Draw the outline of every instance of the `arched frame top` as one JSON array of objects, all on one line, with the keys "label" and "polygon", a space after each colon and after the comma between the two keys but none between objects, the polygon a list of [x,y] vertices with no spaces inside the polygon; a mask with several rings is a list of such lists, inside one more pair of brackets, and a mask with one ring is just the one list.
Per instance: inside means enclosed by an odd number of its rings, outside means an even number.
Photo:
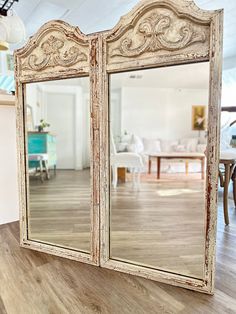
[{"label": "arched frame top", "polygon": [[[42,26],[24,47],[15,52],[15,69],[17,104],[17,135],[19,158],[18,162],[20,190],[21,245],[30,248],[70,258],[113,269],[206,293],[213,293],[215,265],[215,256],[217,187],[219,152],[220,110],[222,58],[223,10],[207,11],[199,9],[192,0],[143,0],[121,19],[112,30],[85,35],[79,29],[61,21],[51,21]],[[127,265],[126,263],[111,260],[109,254],[109,186],[110,182],[109,165],[109,134],[108,129],[109,113],[108,78],[110,73],[139,69],[159,67],[197,62],[210,61],[210,80],[207,162],[206,219],[205,257],[204,274],[204,280],[190,278],[180,275],[167,273],[161,270],[148,269],[142,266]],[[91,133],[93,180],[93,190],[91,214],[92,220],[92,255],[88,256],[68,250],[50,247],[43,244],[39,246],[27,239],[27,185],[25,165],[27,158],[27,151],[25,147],[24,118],[24,103],[25,83],[85,76],[90,76],[91,123],[92,127]]]},{"label": "arched frame top", "polygon": [[142,64],[143,66],[163,63],[164,61],[170,63],[187,62],[196,60],[200,61],[209,60],[211,22],[216,12],[203,11],[196,7],[192,1],[180,1],[176,2],[170,0],[168,1],[146,1],[135,7],[131,13],[126,16],[122,17],[118,25],[105,36],[106,46],[107,52],[106,59],[108,71],[120,70],[122,68],[134,68]]},{"label": "arched frame top", "polygon": [[25,46],[15,52],[16,67],[15,71],[17,79],[35,81],[51,78],[88,74],[90,66],[91,42],[102,40],[106,49],[106,54],[104,62],[106,62],[108,71],[120,70],[122,68],[142,66],[157,65],[164,62],[171,64],[194,61],[209,60],[211,30],[214,18],[222,14],[222,10],[208,11],[199,9],[192,0],[143,0],[138,4],[127,14],[123,16],[114,28],[108,31],[86,35],[82,33],[78,27],[74,27],[65,22],[58,20],[51,21],[43,25],[35,35],[31,37]]},{"label": "arched frame top", "polygon": [[16,67],[15,73],[17,77],[24,81],[35,81],[51,79],[63,76],[84,75],[88,74],[90,59],[89,61],[90,42],[88,38],[80,32],[79,27],[73,27],[62,21],[50,21],[42,26],[36,34],[32,37],[31,37],[26,45],[15,53]]}]

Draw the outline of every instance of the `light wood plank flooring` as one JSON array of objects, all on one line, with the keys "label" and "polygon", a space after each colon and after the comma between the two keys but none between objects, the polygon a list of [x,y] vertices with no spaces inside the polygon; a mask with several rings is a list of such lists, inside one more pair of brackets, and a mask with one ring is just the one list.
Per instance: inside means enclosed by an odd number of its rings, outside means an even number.
[{"label": "light wood plank flooring", "polygon": [[29,238],[35,240],[49,243],[53,243],[64,247],[68,247],[78,249],[86,252],[90,252],[90,230],[91,226],[90,221],[90,196],[91,192],[90,185],[90,175],[89,170],[82,171],[64,170],[57,170],[56,176],[52,175],[50,180],[45,180],[42,184],[38,177],[30,177],[30,192],[29,231]]},{"label": "light wood plank flooring", "polygon": [[96,267],[25,249],[19,247],[19,229],[18,222],[0,226],[0,314],[7,314],[88,314],[93,313],[116,314],[163,314],[214,314],[231,314],[236,313],[236,245],[236,212],[230,200],[230,215],[231,223],[228,227],[224,227],[221,202],[219,206],[217,248],[216,289],[214,297],[202,294],[140,278]]},{"label": "light wood plank flooring", "polygon": [[112,189],[112,200],[110,237],[111,245],[111,254],[112,258],[149,266],[198,278],[203,278],[204,248],[204,182],[199,174],[186,176],[185,174],[162,174],[162,180],[156,180],[156,175],[143,175],[141,179],[141,185],[139,190],[133,189],[131,182],[124,183],[119,185],[116,190]]},{"label": "light wood plank flooring", "polygon": [[[193,175],[177,174],[162,174],[162,180],[156,180],[156,175],[144,175],[142,175],[140,190],[133,189],[130,176],[127,174],[127,183],[119,184],[117,189],[112,189],[111,232],[111,254],[112,258],[161,269],[202,279],[203,273],[204,245],[204,186],[200,174]],[[61,246],[76,248],[83,251],[90,251],[90,225],[89,206],[90,202],[89,179],[89,170],[84,171],[58,171],[56,176],[43,183],[35,178],[30,180],[30,222],[29,234],[31,239],[49,243],[54,243]]]},{"label": "light wood plank flooring", "polygon": [[229,202],[230,225],[226,227],[224,223],[222,205],[222,192],[221,190],[218,215],[217,250],[216,281],[215,296],[210,296],[170,286],[141,278],[104,269],[25,249],[19,247],[19,226],[17,222],[0,226],[0,314],[7,314],[73,314],[81,313],[85,314],[95,313],[124,314],[128,313],[143,314],[162,313],[211,314],[236,313],[236,231],[236,211],[231,198]]}]

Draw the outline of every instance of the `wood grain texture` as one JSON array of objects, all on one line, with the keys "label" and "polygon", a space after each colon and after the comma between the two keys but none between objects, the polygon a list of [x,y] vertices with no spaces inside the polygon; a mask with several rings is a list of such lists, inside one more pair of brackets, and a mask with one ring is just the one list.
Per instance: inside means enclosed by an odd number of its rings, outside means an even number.
[{"label": "wood grain texture", "polygon": [[141,185],[138,191],[133,189],[132,184],[132,179],[128,177],[126,184],[119,184],[117,188],[111,190],[110,238],[110,259],[115,260],[124,261],[128,263],[161,269],[171,272],[201,279],[203,278],[204,266],[204,247],[205,243],[204,230],[204,194],[205,186],[200,174],[190,175],[188,177],[184,174],[162,174],[162,178],[157,181],[155,174],[151,175],[143,175],[141,177]]},{"label": "wood grain texture", "polygon": [[216,287],[214,297],[162,284],[142,278],[108,270],[42,253],[19,247],[19,226],[18,222],[0,226],[0,265],[1,269],[0,276],[1,283],[0,288],[0,314],[66,314],[89,313],[120,314],[144,313],[153,314],[159,313],[174,314],[218,314],[227,313],[232,314],[236,312],[236,303],[235,299],[236,289],[235,283],[236,277],[236,252],[233,244],[236,238],[236,214],[232,198],[229,202],[229,213],[231,222],[230,226],[225,227],[223,213],[222,197],[220,197],[218,220],[216,272]]},{"label": "wood grain texture", "polygon": [[30,177],[30,189],[29,198],[30,202],[28,218],[28,235],[30,240],[56,245],[90,253],[91,249],[90,232],[91,228],[90,205],[91,192],[90,181],[90,169],[82,171],[64,170],[57,170],[56,176],[52,175],[50,180],[45,180],[43,184],[37,177]]},{"label": "wood grain texture", "polygon": [[[142,175],[140,190],[136,191],[132,187],[132,180],[131,175],[127,174],[126,184],[119,184],[117,188],[111,191],[112,206],[111,211],[111,258],[143,265],[149,267],[164,269],[168,271],[198,278],[203,278],[204,250],[204,183],[200,178],[201,174],[192,174],[187,177],[183,174],[162,174],[163,178],[157,182],[155,175]],[[37,178],[30,178],[30,187],[29,234],[29,240],[42,242],[87,252],[91,251],[90,236],[91,223],[90,218],[90,189],[89,170],[78,171],[66,170],[57,170],[57,175],[43,183]]]}]

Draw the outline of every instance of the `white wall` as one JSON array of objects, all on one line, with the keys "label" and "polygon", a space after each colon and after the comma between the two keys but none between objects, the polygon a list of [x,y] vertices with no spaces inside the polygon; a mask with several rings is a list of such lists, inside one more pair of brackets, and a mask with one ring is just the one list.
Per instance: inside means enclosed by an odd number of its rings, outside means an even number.
[{"label": "white wall", "polygon": [[17,181],[17,164],[16,141],[16,127],[15,108],[10,106],[0,106],[0,224],[2,224],[18,220],[19,218],[18,190]]},{"label": "white wall", "polygon": [[121,118],[122,120],[121,113],[121,89],[114,89],[116,90],[112,90],[110,97],[110,121],[112,129],[112,133],[113,137],[115,140],[115,142],[120,142],[120,135],[122,134],[121,125]]},{"label": "white wall", "polygon": [[57,92],[59,93],[47,93],[46,101],[47,107],[47,116],[46,121],[50,123],[50,132],[55,135],[56,139],[57,169],[75,169],[76,164],[75,139],[75,98],[73,94],[68,94]]},{"label": "white wall", "polygon": [[[44,107],[43,111],[41,118],[45,119],[51,126],[48,128],[58,137],[60,136],[60,132],[63,132],[63,138],[73,142],[71,143],[74,147],[73,152],[74,156],[74,166],[69,168],[79,170],[86,168],[90,166],[90,122],[89,95],[81,86],[75,86],[49,85],[42,88],[43,94],[43,101]],[[54,119],[63,120],[60,114],[64,114],[65,118],[67,113],[66,112],[66,103],[64,103],[64,108],[60,100],[63,101],[68,95],[73,96],[74,104],[74,110],[73,119],[74,119],[71,123],[74,129],[73,136],[71,134],[67,134],[63,128],[63,127],[59,130],[55,131],[50,118],[48,115],[48,108],[52,102],[56,102],[54,104]],[[60,157],[64,160],[64,164],[69,164],[66,159],[71,159],[71,151],[73,150],[68,151],[68,157],[66,157],[66,150],[61,151],[59,145],[57,147],[57,156],[59,161]],[[59,112],[60,109],[63,108],[63,112]],[[58,103],[58,110],[56,110],[56,106]],[[68,169],[68,167],[62,167],[60,168]],[[61,165],[58,165],[59,170]]]},{"label": "white wall", "polygon": [[192,121],[192,105],[208,105],[208,90],[190,89],[171,89],[123,87],[125,88],[122,88],[121,103],[122,120],[121,125],[122,132],[126,131],[130,134],[135,134],[141,137],[152,138],[158,138],[168,140],[173,140],[191,136],[191,137],[198,136],[198,131],[191,131]]},{"label": "white wall", "polygon": [[26,104],[32,108],[33,117],[33,121],[34,127],[38,126],[40,124],[40,120],[42,117],[44,113],[44,104],[43,95],[42,91],[38,85],[39,84],[26,84]]}]

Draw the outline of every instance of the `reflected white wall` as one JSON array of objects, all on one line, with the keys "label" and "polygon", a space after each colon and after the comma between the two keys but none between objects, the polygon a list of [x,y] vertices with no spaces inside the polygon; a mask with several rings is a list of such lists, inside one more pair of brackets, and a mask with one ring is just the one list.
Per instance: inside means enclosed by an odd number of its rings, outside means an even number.
[{"label": "reflected white wall", "polygon": [[122,132],[126,131],[130,134],[134,134],[142,137],[167,140],[175,140],[187,137],[199,137],[199,131],[192,131],[192,105],[208,105],[208,90],[204,89],[174,89],[144,88],[124,87],[122,90],[121,104],[122,102],[122,123]]}]

